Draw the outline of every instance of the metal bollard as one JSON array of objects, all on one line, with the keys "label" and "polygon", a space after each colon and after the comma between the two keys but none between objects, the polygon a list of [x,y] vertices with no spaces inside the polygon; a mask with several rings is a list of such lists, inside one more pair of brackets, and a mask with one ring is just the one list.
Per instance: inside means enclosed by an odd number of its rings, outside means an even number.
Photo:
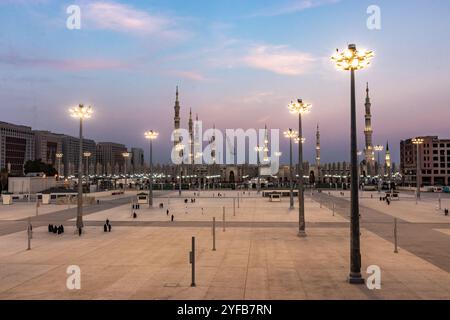
[{"label": "metal bollard", "polygon": [[238,199],[237,197],[238,201],[238,208],[240,208],[240,200],[239,191],[238,193]]},{"label": "metal bollard", "polygon": [[29,219],[27,229],[28,241],[28,245],[27,250],[31,250],[31,245],[32,233],[32,229],[30,220]]},{"label": "metal bollard", "polygon": [[332,215],[335,216],[335,204],[333,201],[332,208]]},{"label": "metal bollard", "polygon": [[233,198],[233,216],[237,215],[236,214],[236,198]]},{"label": "metal bollard", "polygon": [[211,250],[216,251],[216,223],[215,217],[213,217],[213,225],[212,229],[213,239],[213,249]]},{"label": "metal bollard", "polygon": [[226,230],[225,223],[225,207],[223,207],[223,232],[227,231]]},{"label": "metal bollard", "polygon": [[443,210],[442,209],[441,194],[439,194],[438,204],[439,210]]},{"label": "metal bollard", "polygon": [[397,224],[397,218],[394,218],[394,243],[395,247],[394,249],[394,253],[398,253],[398,241]]},{"label": "metal bollard", "polygon": [[195,287],[196,286],[195,281],[195,238],[193,235],[192,240],[192,250],[190,253],[190,262],[192,269],[192,278],[191,287]]}]

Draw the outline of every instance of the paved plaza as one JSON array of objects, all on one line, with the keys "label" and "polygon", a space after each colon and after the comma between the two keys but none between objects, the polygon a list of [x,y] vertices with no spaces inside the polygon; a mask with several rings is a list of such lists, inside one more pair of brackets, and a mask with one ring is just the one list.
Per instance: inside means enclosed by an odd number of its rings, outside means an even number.
[{"label": "paved plaza", "polygon": [[[132,215],[131,202],[134,192],[119,196],[103,195],[101,204],[85,207],[85,232],[81,238],[75,235],[76,208],[59,207],[55,205],[42,206],[40,216],[31,218],[34,228],[31,250],[27,251],[26,219],[35,209],[34,204],[21,203],[10,206],[0,206],[0,299],[446,299],[450,299],[450,218],[436,209],[436,199],[424,197],[417,206],[411,195],[406,194],[388,206],[366,192],[361,199],[361,244],[363,277],[367,278],[366,269],[373,264],[381,268],[381,290],[370,290],[364,285],[349,285],[346,280],[349,269],[349,194],[336,191],[310,194],[306,192],[305,209],[307,238],[297,237],[298,219],[298,203],[293,211],[289,209],[289,198],[283,198],[281,202],[271,202],[254,192],[244,195],[230,190],[221,192],[223,197],[217,197],[218,192],[201,191],[195,202],[191,203],[194,193],[184,191],[180,199],[177,192],[156,192],[155,207],[150,209],[144,203],[134,219]],[[67,290],[67,266],[76,265],[81,268],[81,290]],[[196,287],[191,287],[191,267],[189,263],[192,236],[196,236]],[[66,231],[63,235],[48,234],[47,229],[49,223],[64,224]],[[393,219],[398,218],[399,242],[398,253],[394,253]],[[212,217],[216,218],[216,251],[212,251]],[[103,225],[106,218],[112,222],[112,233],[103,233]],[[441,204],[450,203],[449,198],[443,198]],[[225,225],[222,220],[225,212]]]}]

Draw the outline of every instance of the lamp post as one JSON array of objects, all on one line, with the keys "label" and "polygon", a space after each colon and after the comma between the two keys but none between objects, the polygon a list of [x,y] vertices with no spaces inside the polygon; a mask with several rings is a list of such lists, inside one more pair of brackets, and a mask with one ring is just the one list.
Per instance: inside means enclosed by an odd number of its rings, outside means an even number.
[{"label": "lamp post", "polygon": [[304,139],[302,135],[302,115],[310,112],[312,105],[304,102],[300,98],[296,102],[291,102],[288,106],[289,111],[293,114],[298,114],[298,121],[299,125],[298,132],[298,143],[299,147],[298,148],[298,178],[299,216],[299,237],[306,237],[305,226],[304,195],[303,184],[303,147]]},{"label": "lamp post", "polygon": [[127,173],[127,163],[129,158],[131,154],[128,152],[123,152],[122,155],[124,159],[124,166],[125,182],[125,190],[128,186]]},{"label": "lamp post", "polygon": [[424,138],[416,138],[412,139],[412,144],[416,145],[416,202],[420,199],[421,195],[420,196],[421,172],[420,157],[419,148],[424,142]]},{"label": "lamp post", "polygon": [[85,165],[86,169],[85,168],[86,178],[86,184],[89,191],[89,159],[91,156],[92,155],[91,152],[84,152],[83,155],[85,157],[86,161]]},{"label": "lamp post", "polygon": [[289,139],[290,147],[290,162],[289,171],[290,175],[289,179],[290,189],[290,209],[294,208],[293,187],[293,147],[292,140],[296,137],[298,136],[298,132],[297,132],[290,128],[288,131],[284,132],[284,136]]},{"label": "lamp post", "polygon": [[145,138],[149,140],[150,141],[149,168],[150,173],[149,174],[149,207],[153,207],[153,165],[152,156],[153,158],[152,151],[152,142],[158,138],[159,134],[159,133],[153,130],[152,130],[145,132]]},{"label": "lamp post", "polygon": [[181,196],[182,192],[182,174],[183,174],[182,170],[182,166],[184,162],[184,146],[182,143],[178,143],[175,147],[175,150],[179,152],[179,153],[182,157],[182,161],[181,166],[179,164],[178,168],[179,166],[179,196]]},{"label": "lamp post", "polygon": [[381,145],[378,145],[374,146],[374,151],[377,152],[377,167],[378,183],[378,187],[380,193],[381,191],[381,178],[380,161],[380,151],[381,153],[384,149],[385,148]]},{"label": "lamp post", "polygon": [[370,60],[374,55],[373,51],[357,50],[355,44],[350,44],[344,52],[337,51],[331,58],[336,64],[337,68],[341,70],[350,71],[351,77],[351,224],[350,267],[350,272],[348,280],[350,284],[363,284],[364,280],[361,275],[360,231],[359,221],[360,217],[359,212],[358,187],[357,148],[356,121],[356,105],[355,82],[355,71],[363,69],[369,66]]},{"label": "lamp post", "polygon": [[76,226],[79,231],[79,235],[81,236],[83,226],[82,211],[83,201],[82,197],[83,193],[82,184],[82,176],[83,172],[82,168],[83,154],[83,119],[87,119],[91,118],[93,112],[92,107],[81,104],[76,107],[74,107],[69,110],[72,117],[79,119],[79,150],[78,173],[78,188],[77,209],[77,213]]},{"label": "lamp post", "polygon": [[261,153],[264,149],[265,148],[261,147],[259,145],[255,147],[255,150],[257,154],[257,166],[258,170],[257,185],[257,194],[260,194],[261,190],[260,172],[260,151]]},{"label": "lamp post", "polygon": [[62,176],[61,173],[61,160],[63,157],[63,153],[56,153],[56,155],[55,155],[58,161],[58,179]]},{"label": "lamp post", "polygon": [[374,151],[377,152],[377,174],[379,177],[379,179],[381,174],[380,169],[380,151],[381,153],[384,149],[385,148],[381,145],[378,145],[374,146]]}]

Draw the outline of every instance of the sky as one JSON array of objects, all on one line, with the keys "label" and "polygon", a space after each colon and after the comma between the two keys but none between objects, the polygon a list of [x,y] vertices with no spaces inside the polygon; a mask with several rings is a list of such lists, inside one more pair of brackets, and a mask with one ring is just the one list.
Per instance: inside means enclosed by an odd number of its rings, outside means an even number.
[{"label": "sky", "polygon": [[[364,149],[364,113],[365,83],[369,82],[372,105],[373,144],[385,144],[389,141],[393,161],[399,163],[399,140],[421,135],[435,135],[450,139],[449,119],[450,59],[449,60],[450,0],[275,0],[167,0],[127,1],[0,0],[0,120],[77,136],[77,123],[70,117],[67,109],[82,102],[94,107],[94,117],[85,123],[85,136],[98,142],[111,141],[148,149],[143,133],[151,129],[159,131],[161,136],[154,145],[154,161],[167,163],[170,159],[170,135],[173,128],[175,86],[180,88],[182,127],[186,127],[189,109],[202,120],[204,128],[234,129],[263,128],[266,123],[269,128],[284,130],[297,127],[297,118],[288,112],[287,105],[292,99],[302,98],[313,105],[311,113],[303,117],[305,160],[315,161],[315,127],[320,124],[322,162],[349,161],[350,137],[350,78],[348,72],[337,71],[329,59],[337,47],[344,50],[348,43],[376,51],[371,67],[356,73],[359,148]],[[81,10],[81,29],[71,30],[66,27],[67,7],[77,4]],[[368,8],[371,4],[380,7],[381,29],[375,30],[367,28]],[[288,160],[288,142],[281,139],[282,163]]]}]

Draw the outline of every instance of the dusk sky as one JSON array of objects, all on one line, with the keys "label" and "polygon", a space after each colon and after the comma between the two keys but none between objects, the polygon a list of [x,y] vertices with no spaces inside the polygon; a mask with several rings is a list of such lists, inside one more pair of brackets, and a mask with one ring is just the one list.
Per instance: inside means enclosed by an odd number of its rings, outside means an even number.
[{"label": "dusk sky", "polygon": [[[350,73],[337,71],[329,59],[336,48],[344,49],[348,43],[376,51],[371,68],[356,73],[357,85],[359,148],[363,148],[365,82],[370,82],[374,136],[374,144],[384,144],[389,140],[394,162],[399,163],[399,140],[419,135],[435,135],[450,139],[450,58],[450,0],[389,0],[385,1],[343,0],[196,0],[100,1],[0,0],[0,82],[1,120],[76,136],[78,128],[76,121],[69,117],[68,108],[79,103],[91,104],[96,113],[85,125],[86,137],[98,141],[111,141],[144,148],[149,149],[142,133],[150,129],[160,131],[160,138],[155,145],[155,161],[166,162],[170,159],[170,136],[173,126],[175,87],[179,84],[183,128],[187,126],[189,108],[199,115],[205,129],[215,124],[218,129],[235,128],[278,128],[282,131],[290,127],[297,128],[297,118],[288,112],[286,103],[295,98],[301,98],[313,104],[312,112],[304,117],[305,160],[314,160],[316,124],[321,126],[322,162],[349,161]],[[72,4],[81,6],[81,30],[66,29],[67,7]],[[369,5],[378,5],[381,9],[381,30],[369,30],[366,25]],[[288,157],[287,141],[282,138],[283,163]]]}]

